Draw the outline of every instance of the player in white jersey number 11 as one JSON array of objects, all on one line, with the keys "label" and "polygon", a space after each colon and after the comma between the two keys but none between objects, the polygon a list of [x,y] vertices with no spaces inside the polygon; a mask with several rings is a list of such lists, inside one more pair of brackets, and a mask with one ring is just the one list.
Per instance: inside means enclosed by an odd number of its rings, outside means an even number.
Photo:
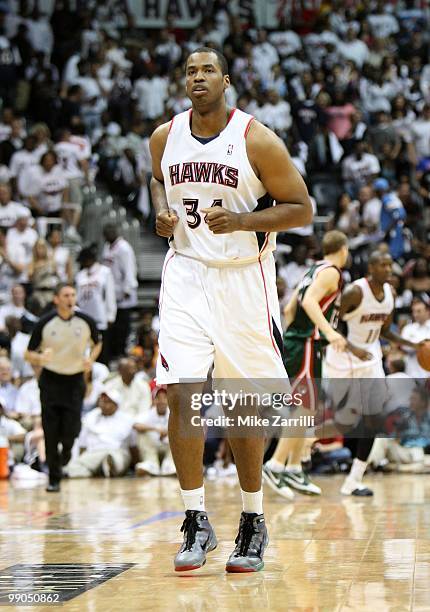
[{"label": "player in white jersey number 11", "polygon": [[[224,94],[230,83],[226,59],[214,49],[200,48],[188,56],[186,64],[186,91],[192,102],[192,109],[176,116],[153,133],[150,143],[153,167],[151,190],[156,213],[156,230],[159,235],[168,238],[171,246],[164,266],[160,296],[160,356],[157,366],[157,383],[168,385],[169,421],[169,439],[186,512],[183,528],[184,542],[175,558],[175,570],[180,571],[199,568],[206,562],[206,553],[215,548],[216,539],[205,510],[202,466],[204,437],[201,425],[190,436],[181,429],[197,413],[190,408],[193,395],[201,393],[209,369],[214,366],[213,380],[239,380],[275,379],[288,386],[288,378],[283,364],[279,305],[276,291],[274,258],[275,233],[312,222],[312,207],[305,184],[293,165],[284,144],[273,132],[240,110],[227,108]],[[230,440],[241,486],[243,506],[236,546],[226,565],[228,572],[252,572],[262,569],[264,550],[268,541],[262,506],[262,465],[264,442],[261,432],[245,437],[234,437]]]},{"label": "player in white jersey number 11", "polygon": [[367,352],[369,356],[368,361],[362,361],[350,353],[335,353],[329,346],[326,353],[325,376],[331,380],[330,387],[335,410],[335,422],[341,431],[355,432],[357,439],[357,447],[351,471],[341,489],[342,495],[371,496],[373,492],[361,483],[374,440],[375,425],[381,417],[387,397],[387,389],[382,361],[380,337],[393,343],[417,349],[419,344],[406,340],[392,330],[394,302],[393,289],[389,283],[392,273],[392,259],[389,253],[376,250],[370,255],[367,276],[357,280],[346,288],[342,295],[338,319],[345,322],[347,326],[347,339],[350,343]]}]

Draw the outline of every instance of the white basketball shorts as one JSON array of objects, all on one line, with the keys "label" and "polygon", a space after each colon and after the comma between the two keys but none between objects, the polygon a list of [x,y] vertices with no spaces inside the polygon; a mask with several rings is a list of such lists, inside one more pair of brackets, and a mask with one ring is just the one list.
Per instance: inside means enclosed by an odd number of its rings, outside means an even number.
[{"label": "white basketball shorts", "polygon": [[355,368],[351,370],[339,369],[324,363],[324,378],[328,379],[328,395],[335,411],[335,422],[341,425],[354,426],[359,422],[362,416],[369,416],[382,415],[385,403],[388,398],[388,389],[381,360],[369,367]]},{"label": "white basketball shorts", "polygon": [[213,378],[230,379],[288,379],[282,358],[282,342],[279,305],[277,293],[275,265],[272,253],[262,261],[242,266],[216,267],[208,266],[200,261],[185,257],[170,250],[166,257],[163,269],[159,308],[160,315],[159,351],[156,373],[157,384],[205,381],[212,365],[214,365]]}]

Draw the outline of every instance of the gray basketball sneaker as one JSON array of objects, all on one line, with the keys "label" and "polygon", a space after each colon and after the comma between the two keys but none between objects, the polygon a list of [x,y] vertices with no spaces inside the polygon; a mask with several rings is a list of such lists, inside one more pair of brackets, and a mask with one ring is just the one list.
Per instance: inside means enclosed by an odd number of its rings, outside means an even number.
[{"label": "gray basketball sneaker", "polygon": [[187,571],[197,569],[203,566],[206,562],[206,553],[214,550],[217,546],[217,540],[213,529],[209,522],[205,511],[187,510],[185,519],[180,530],[184,533],[184,541],[174,560],[175,571]]},{"label": "gray basketball sneaker", "polygon": [[264,551],[269,541],[264,515],[258,515],[254,513],[248,513],[242,512],[239,527],[239,531],[235,541],[236,545],[235,549],[228,559],[226,566],[226,571],[232,573],[236,573],[255,572],[263,569],[264,565],[263,559]]}]

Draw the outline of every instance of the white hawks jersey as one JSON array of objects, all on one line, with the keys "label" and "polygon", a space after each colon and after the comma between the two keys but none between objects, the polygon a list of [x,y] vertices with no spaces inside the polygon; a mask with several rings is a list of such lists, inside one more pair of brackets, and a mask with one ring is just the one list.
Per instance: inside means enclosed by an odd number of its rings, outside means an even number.
[{"label": "white hawks jersey", "polygon": [[343,316],[343,320],[347,322],[348,331],[347,338],[354,346],[364,349],[373,355],[373,360],[363,362],[349,352],[335,352],[331,346],[327,346],[326,361],[329,367],[341,370],[361,369],[379,365],[382,359],[382,352],[379,338],[382,327],[393,311],[394,305],[394,299],[390,283],[384,283],[384,297],[382,301],[377,300],[371,289],[367,277],[356,280],[353,284],[360,287],[362,294],[362,300],[359,307]]},{"label": "white hawks jersey", "polygon": [[115,288],[113,276],[109,268],[96,262],[89,268],[84,268],[77,273],[75,280],[77,295],[77,303],[79,308],[94,319],[99,330],[106,330],[109,322],[115,321],[117,307],[115,295]]},{"label": "white hawks jersey", "polygon": [[175,228],[171,246],[178,253],[216,266],[254,263],[275,249],[276,243],[275,233],[239,231],[228,234],[215,235],[209,229],[200,210],[218,205],[237,213],[247,213],[267,208],[275,204],[262,183],[255,174],[248,158],[246,147],[246,136],[253,117],[237,109],[232,109],[226,128],[215,138],[204,145],[191,135],[191,123],[192,110],[185,111],[172,119],[166,145],[161,164],[169,208],[177,214],[179,221]]}]

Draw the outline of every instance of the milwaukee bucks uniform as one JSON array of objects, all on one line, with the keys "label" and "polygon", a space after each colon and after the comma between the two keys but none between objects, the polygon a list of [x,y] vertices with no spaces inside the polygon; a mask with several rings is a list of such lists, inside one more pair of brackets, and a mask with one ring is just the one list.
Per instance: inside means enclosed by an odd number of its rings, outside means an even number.
[{"label": "milwaukee bucks uniform", "polygon": [[[304,378],[321,378],[322,362],[322,350],[326,342],[324,338],[304,310],[302,304],[306,292],[321,271],[331,267],[338,268],[326,260],[315,262],[301,280],[299,287],[297,308],[294,320],[284,334],[284,360],[288,374],[298,382]],[[339,269],[339,283],[336,291],[323,298],[320,303],[321,310],[334,328],[340,299],[342,284],[342,277]]]}]

